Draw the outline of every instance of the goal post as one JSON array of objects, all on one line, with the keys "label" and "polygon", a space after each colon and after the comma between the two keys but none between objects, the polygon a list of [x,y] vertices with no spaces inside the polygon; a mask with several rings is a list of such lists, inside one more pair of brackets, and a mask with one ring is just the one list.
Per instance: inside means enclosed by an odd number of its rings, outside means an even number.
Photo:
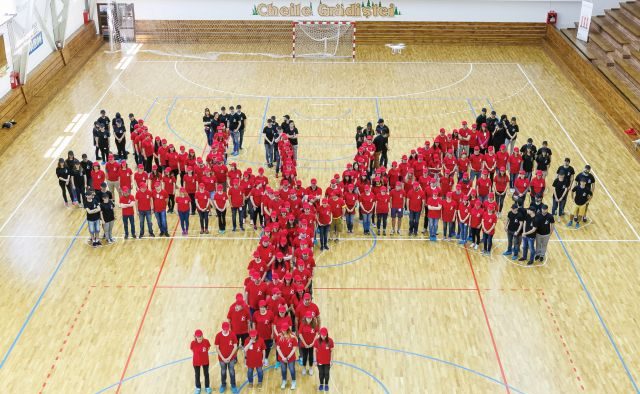
[{"label": "goal post", "polygon": [[356,50],[356,26],[355,22],[349,21],[298,21],[293,23],[292,40],[292,55],[293,59],[300,58],[342,58],[355,60]]}]

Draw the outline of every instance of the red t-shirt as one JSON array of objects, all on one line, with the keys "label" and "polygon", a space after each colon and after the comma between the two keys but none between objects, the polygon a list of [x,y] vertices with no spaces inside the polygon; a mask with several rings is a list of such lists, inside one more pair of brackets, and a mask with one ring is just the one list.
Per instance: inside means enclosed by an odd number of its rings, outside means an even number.
[{"label": "red t-shirt", "polygon": [[494,227],[486,234],[493,235],[495,234],[495,225],[497,221],[497,217],[495,213],[491,213],[485,212],[483,215],[482,222],[483,228],[489,230],[493,225]]},{"label": "red t-shirt", "polygon": [[379,193],[376,197],[376,213],[379,214],[387,214],[389,213],[389,209],[390,197],[388,194],[383,195]]},{"label": "red t-shirt", "polygon": [[185,188],[187,193],[191,194],[195,193],[197,189],[196,187],[197,181],[195,176],[186,174],[183,178]]},{"label": "red t-shirt", "polygon": [[177,197],[176,199],[176,203],[178,208],[178,212],[187,212],[190,210],[191,206],[191,200],[189,197],[185,196],[186,197]]},{"label": "red t-shirt", "polygon": [[441,206],[441,201],[437,196],[429,197],[427,200],[428,218],[433,219],[439,219],[441,216],[441,210],[439,210],[428,208],[431,207],[436,207]]},{"label": "red t-shirt", "polygon": [[[130,193],[129,196],[127,196],[121,195],[119,200],[121,205],[122,204],[128,204],[135,201],[135,198]],[[133,207],[130,207],[126,208],[122,208],[122,215],[125,216],[133,216],[134,214],[134,209]]]},{"label": "red t-shirt", "polygon": [[394,209],[402,209],[404,204],[405,193],[404,190],[400,190],[394,189],[390,192],[391,202],[391,208]]},{"label": "red t-shirt", "polygon": [[373,213],[372,211],[374,203],[376,199],[375,195],[373,193],[369,193],[369,194],[364,193],[359,196],[360,205],[363,210],[369,213]]},{"label": "red t-shirt", "polygon": [[409,211],[418,212],[422,211],[422,206],[424,198],[424,191],[420,190],[411,189],[407,194]]},{"label": "red t-shirt", "polygon": [[258,309],[253,313],[253,320],[255,324],[256,329],[260,338],[267,340],[272,339],[273,332],[272,327],[274,320],[274,315],[272,311],[268,310],[266,312],[263,316]]},{"label": "red t-shirt", "polygon": [[101,170],[95,171],[92,170],[90,174],[91,178],[92,178],[93,186],[96,191],[101,189],[101,184],[105,179],[105,175],[104,171]]},{"label": "red t-shirt", "polygon": [[539,178],[535,177],[531,180],[530,185],[533,193],[535,194],[539,194],[543,192],[545,188],[545,179],[543,178]]},{"label": "red t-shirt", "polygon": [[154,204],[154,212],[161,212],[166,210],[167,204],[168,194],[164,189],[159,192],[155,190],[154,190],[152,195]]},{"label": "red t-shirt", "polygon": [[475,209],[477,208],[472,208],[470,211],[470,227],[473,228],[480,228],[481,226],[482,220],[484,213],[483,209],[481,208]]},{"label": "red t-shirt", "polygon": [[[295,349],[298,345],[298,340],[293,336],[280,336],[277,340],[277,346],[283,354],[284,358],[287,362],[296,361],[296,354]],[[283,362],[283,359],[278,352],[278,360]]]},{"label": "red t-shirt", "polygon": [[441,214],[443,222],[451,223],[454,222],[457,208],[457,203],[453,200],[449,202],[445,200],[441,200],[442,207]]},{"label": "red t-shirt", "polygon": [[231,206],[234,208],[239,208],[243,206],[244,202],[244,196],[241,189],[239,187],[237,188],[233,187],[231,188],[230,188],[228,193],[230,197]]},{"label": "red t-shirt", "polygon": [[320,338],[315,342],[314,347],[316,350],[317,364],[322,365],[326,365],[331,363],[331,355],[334,344],[333,340],[330,338],[328,336],[324,342]]},{"label": "red t-shirt", "polygon": [[322,205],[321,204],[318,208],[317,212],[318,218],[318,225],[329,225],[331,222],[331,208],[328,204],[326,207]]},{"label": "red t-shirt", "polygon": [[301,321],[302,319],[305,315],[307,311],[311,311],[314,318],[319,316],[320,314],[319,309],[316,304],[315,305],[312,301],[308,306],[304,305],[304,302],[300,302],[298,306],[296,308],[295,313],[297,320],[297,321]]},{"label": "red t-shirt", "polygon": [[329,206],[331,207],[331,210],[333,218],[338,218],[342,217],[343,209],[345,205],[345,201],[341,198],[339,198],[336,200],[331,199],[329,202]]},{"label": "red t-shirt", "polygon": [[463,223],[467,224],[468,226],[470,219],[468,216],[470,213],[470,206],[465,204],[461,201],[458,206],[458,216],[459,220],[463,220]]},{"label": "red t-shirt", "polygon": [[237,311],[235,309],[236,303],[233,303],[229,309],[227,316],[231,323],[231,331],[235,334],[243,334],[248,333],[249,329],[250,316],[248,308],[245,305],[241,310]]},{"label": "red t-shirt", "polygon": [[143,191],[139,190],[138,190],[136,194],[135,199],[137,201],[138,205],[138,211],[147,211],[151,210],[151,205],[152,195],[150,190]]},{"label": "red t-shirt", "polygon": [[257,285],[254,281],[250,281],[246,286],[247,296],[248,294],[248,303],[250,307],[254,309],[258,309],[259,301],[266,299],[267,284],[263,282],[258,283]]},{"label": "red t-shirt", "polygon": [[214,195],[214,199],[215,205],[217,205],[216,209],[220,208],[220,210],[225,210],[226,208],[226,204],[228,200],[228,195],[224,193],[220,193],[216,192]]},{"label": "red t-shirt", "polygon": [[118,162],[114,161],[112,162],[107,162],[106,166],[107,178],[110,181],[118,181],[119,179],[120,164]]},{"label": "red t-shirt", "polygon": [[495,175],[494,178],[494,182],[495,188],[497,192],[502,193],[506,190],[508,182],[509,182],[508,176],[506,174],[502,176],[500,175]]},{"label": "red t-shirt", "polygon": [[193,353],[193,366],[200,366],[209,365],[209,357],[208,353],[211,346],[209,341],[203,338],[201,343],[198,343],[195,339],[191,343],[190,348]]},{"label": "red t-shirt", "polygon": [[489,177],[485,178],[481,177],[477,179],[476,184],[479,197],[480,196],[485,196],[489,194],[491,186],[491,180]]},{"label": "red t-shirt", "polygon": [[246,366],[249,368],[258,368],[262,367],[264,351],[266,350],[266,345],[263,339],[259,335],[255,341],[251,341],[245,346],[245,350]]},{"label": "red t-shirt", "polygon": [[131,169],[130,168],[122,169],[122,167],[119,171],[118,176],[119,176],[120,188],[126,187],[130,189],[131,190],[132,183],[131,182],[131,177],[133,173]]},{"label": "red t-shirt", "polygon": [[469,160],[473,171],[481,171],[484,158],[482,154],[473,154],[469,156]]},{"label": "red t-shirt", "polygon": [[353,213],[354,208],[358,199],[358,195],[355,193],[346,191],[343,196],[346,207],[349,212],[349,213]]},{"label": "red t-shirt", "polygon": [[[222,357],[226,358],[230,356],[233,351],[234,347],[238,345],[238,340],[235,334],[230,331],[226,337],[221,331],[216,336],[214,342],[215,345],[219,347],[220,351],[218,355],[219,361],[222,361]],[[237,353],[235,354],[233,359],[237,359]]]},{"label": "red t-shirt", "polygon": [[210,196],[209,192],[205,191],[203,192],[199,191],[195,193],[195,198],[197,203],[200,207],[202,211],[203,211],[207,210],[209,202],[209,196]]},{"label": "red t-shirt", "polygon": [[[299,327],[299,333],[306,343],[307,345],[311,345],[312,348],[313,346],[312,344],[316,336],[317,332],[317,330],[303,320],[303,321],[300,322]],[[302,349],[303,345],[300,341],[300,346]]]}]

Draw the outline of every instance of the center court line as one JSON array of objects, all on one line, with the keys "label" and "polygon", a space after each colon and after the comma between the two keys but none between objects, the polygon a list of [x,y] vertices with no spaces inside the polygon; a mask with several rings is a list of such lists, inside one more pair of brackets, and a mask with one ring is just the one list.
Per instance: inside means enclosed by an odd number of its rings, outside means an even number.
[{"label": "center court line", "polygon": [[[550,107],[546,100],[543,97],[533,82],[526,73],[520,64],[517,64],[517,66],[529,83],[541,101],[565,135],[575,149],[582,160],[586,164],[590,163],[583,154],[559,119]],[[637,239],[640,240],[640,236],[636,230],[608,190],[602,179],[596,174],[596,171],[592,170],[594,176],[600,183],[602,188],[612,202],[616,209],[621,215]]]},{"label": "center court line", "polygon": [[479,287],[477,279],[469,253],[468,249],[465,246],[465,253],[472,275],[475,286],[480,302],[493,347],[495,354],[500,370],[504,385],[506,389],[507,394],[510,394],[510,387],[508,384],[505,372],[499,353],[495,339],[488,316],[480,287]]},{"label": "center court line", "polygon": [[[57,162],[58,158],[53,157],[49,164],[27,192],[5,221],[0,228],[1,233],[13,218],[17,212],[31,195],[35,189],[46,175],[49,173],[53,165]],[[90,114],[94,112],[98,106],[106,96],[111,89],[117,82],[122,74],[124,73],[125,69],[123,69],[117,74],[115,78],[102,95],[90,110],[86,113]],[[78,133],[71,134],[70,142]],[[85,122],[89,118],[85,118]]]}]

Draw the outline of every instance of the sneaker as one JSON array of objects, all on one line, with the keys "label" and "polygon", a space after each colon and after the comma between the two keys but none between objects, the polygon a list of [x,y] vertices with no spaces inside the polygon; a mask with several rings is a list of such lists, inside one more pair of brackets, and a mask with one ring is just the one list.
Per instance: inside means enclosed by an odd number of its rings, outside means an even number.
[{"label": "sneaker", "polygon": [[314,372],[313,373],[313,368],[309,368],[308,373],[309,376],[313,376]]},{"label": "sneaker", "polygon": [[286,388],[286,381],[282,381],[280,388],[283,390]]},{"label": "sneaker", "polygon": [[319,391],[323,391],[324,389],[324,385],[320,384],[322,385],[319,385],[318,390]]},{"label": "sneaker", "polygon": [[262,389],[262,382],[258,382],[257,387],[260,392]]},{"label": "sneaker", "polygon": [[247,382],[247,387],[250,389],[252,389],[254,386],[253,382],[249,382],[248,384]]},{"label": "sneaker", "polygon": [[127,235],[125,235],[124,238],[126,240],[130,237]]},{"label": "sneaker", "polygon": [[275,369],[279,369],[281,364],[280,363],[278,360],[275,364]]},{"label": "sneaker", "polygon": [[221,385],[219,389],[219,393],[224,393],[226,390],[226,385]]},{"label": "sneaker", "polygon": [[299,360],[298,358],[298,363],[301,367],[303,365],[301,357]]},{"label": "sneaker", "polygon": [[522,257],[517,260],[520,262],[522,262],[528,260],[526,258]]},{"label": "sneaker", "polygon": [[329,386],[327,385],[324,386],[324,391],[328,391],[327,392],[329,391]]},{"label": "sneaker", "polygon": [[512,254],[513,253],[509,250],[505,251],[502,255],[504,256],[508,256]]},{"label": "sneaker", "polygon": [[533,265],[533,260],[529,260],[529,262],[527,264],[528,266]]},{"label": "sneaker", "polygon": [[306,368],[302,368],[301,374],[304,376],[307,374],[307,370]]},{"label": "sneaker", "polygon": [[516,254],[514,254],[511,259],[514,261],[518,260],[518,255]]},{"label": "sneaker", "polygon": [[386,236],[386,230],[383,230],[383,236]]},{"label": "sneaker", "polygon": [[231,390],[233,394],[237,394],[239,391],[237,387],[232,386],[232,389]]},{"label": "sneaker", "polygon": [[195,392],[195,394],[199,394],[201,393],[201,389],[199,388],[195,388],[194,394]]},{"label": "sneaker", "polygon": [[573,221],[570,220],[567,224],[567,227],[571,227],[573,225]]},{"label": "sneaker", "polygon": [[132,238],[135,239],[137,238],[135,234],[132,234]]},{"label": "sneaker", "polygon": [[583,223],[586,223],[588,219],[586,218],[588,217],[583,217],[583,221],[582,219]]},{"label": "sneaker", "polygon": [[206,388],[205,390],[207,394],[211,394],[212,393],[212,389],[209,387],[210,388]]},{"label": "sneaker", "polygon": [[291,382],[291,390],[295,390],[296,388],[296,382],[295,380]]},{"label": "sneaker", "polygon": [[476,243],[474,246],[475,251],[476,250],[478,249],[478,245]]},{"label": "sneaker", "polygon": [[155,237],[155,234],[152,232],[150,232],[149,236],[150,234],[150,237]]},{"label": "sneaker", "polygon": [[580,223],[578,222],[576,222],[575,227],[575,229],[579,229],[580,225]]},{"label": "sneaker", "polygon": [[269,363],[267,359],[264,359],[263,362],[263,367],[265,368],[269,366]]}]

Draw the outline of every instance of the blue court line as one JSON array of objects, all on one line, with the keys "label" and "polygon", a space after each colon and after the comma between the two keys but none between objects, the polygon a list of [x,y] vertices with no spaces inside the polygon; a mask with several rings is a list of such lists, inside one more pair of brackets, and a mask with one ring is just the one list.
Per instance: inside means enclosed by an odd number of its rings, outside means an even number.
[{"label": "blue court line", "polygon": [[40,305],[51,284],[57,275],[65,260],[76,241],[79,234],[82,230],[87,222],[85,219],[80,226],[64,252],[52,274],[50,276],[46,284],[26,318],[19,331],[0,363],[0,370],[2,368],[23,334],[26,328],[33,316],[35,312]]},{"label": "blue court line", "polygon": [[267,116],[268,109],[270,101],[270,97],[267,97],[266,101],[265,108],[262,120],[262,124],[258,132],[258,144],[260,144],[262,140],[262,132],[265,126],[265,124]]},{"label": "blue court line", "polygon": [[477,116],[475,109],[474,109],[470,98],[466,98],[466,100],[470,109],[473,114],[474,117],[478,117]]},{"label": "blue court line", "polygon": [[367,251],[363,254],[354,259],[344,262],[326,265],[317,265],[316,268],[328,268],[342,266],[352,264],[366,257],[373,252],[376,247],[377,243],[377,237],[374,230],[374,228],[372,225],[371,229],[371,233],[373,238],[373,242],[369,250]]},{"label": "blue court line", "polygon": [[[503,382],[480,372],[452,362],[427,355],[399,349],[395,349],[381,346],[362,344],[339,342],[335,342],[335,345],[366,348],[377,350],[382,350],[416,357],[432,361],[456,368],[483,378],[501,386],[506,387]],[[193,357],[186,357],[181,359],[176,360],[145,370],[123,379],[122,383],[135,379],[139,377],[167,367],[186,362],[191,361]],[[370,373],[354,365],[338,361],[333,362],[353,368],[354,368],[374,379],[385,391],[385,393],[389,393],[388,389],[375,377]],[[101,394],[114,388],[120,384],[118,381],[96,392],[95,394]],[[519,394],[525,394],[524,392],[510,385],[509,389]],[[274,368],[274,364],[264,369],[264,372]],[[247,382],[245,381],[239,388],[241,391]],[[215,351],[208,353],[214,355]],[[215,362],[209,364],[215,366]]]},{"label": "blue court line", "polygon": [[493,112],[495,110],[491,102],[487,97],[486,100],[486,101]]},{"label": "blue court line", "polygon": [[640,393],[639,388],[630,371],[609,329],[600,313],[598,308],[580,273],[575,263],[567,249],[565,244],[557,230],[558,229],[554,227],[555,234],[559,241],[561,246],[573,269],[591,305],[599,320],[601,325],[605,332],[612,346],[616,353],[618,358],[626,372],[627,375],[636,393]]},{"label": "blue court line", "polygon": [[158,97],[155,97],[155,98],[145,114],[142,119],[146,121],[146,119],[150,114],[152,110],[155,106],[158,101]]}]

